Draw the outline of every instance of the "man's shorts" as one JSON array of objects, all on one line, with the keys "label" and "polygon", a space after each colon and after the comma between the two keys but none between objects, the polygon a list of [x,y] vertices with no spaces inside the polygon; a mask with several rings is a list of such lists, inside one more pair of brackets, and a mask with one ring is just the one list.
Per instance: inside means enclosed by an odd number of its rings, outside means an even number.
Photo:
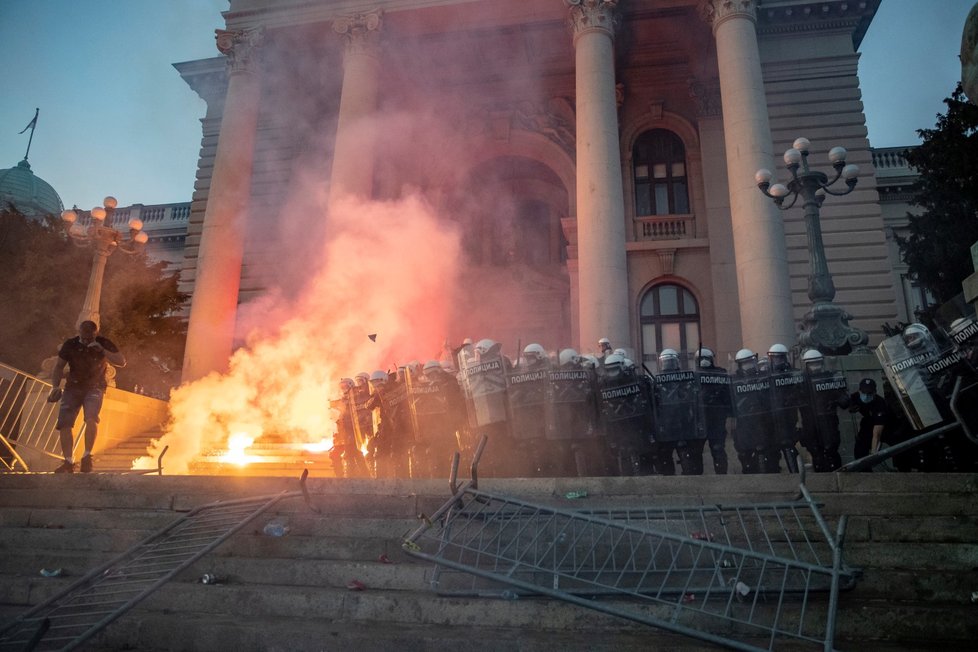
[{"label": "man's shorts", "polygon": [[101,388],[80,388],[66,387],[61,400],[57,423],[55,429],[59,430],[73,427],[75,421],[80,410],[84,407],[84,420],[99,423],[99,414],[102,404],[105,390]]}]

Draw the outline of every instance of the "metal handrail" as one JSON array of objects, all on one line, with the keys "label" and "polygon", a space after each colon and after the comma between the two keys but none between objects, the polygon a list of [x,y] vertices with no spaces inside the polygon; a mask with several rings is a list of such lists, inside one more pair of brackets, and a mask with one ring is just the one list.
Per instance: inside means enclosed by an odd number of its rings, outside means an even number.
[{"label": "metal handrail", "polygon": [[[57,418],[58,404],[46,402],[53,385],[48,381],[0,362],[0,381],[4,381],[0,389],[0,449],[9,452],[13,459],[0,462],[7,470],[14,471],[19,465],[25,471],[29,470],[27,462],[17,449],[26,449],[54,459],[62,458],[60,439],[54,428]],[[74,440],[73,450],[77,448],[83,438],[85,428],[84,423],[78,430]]]}]

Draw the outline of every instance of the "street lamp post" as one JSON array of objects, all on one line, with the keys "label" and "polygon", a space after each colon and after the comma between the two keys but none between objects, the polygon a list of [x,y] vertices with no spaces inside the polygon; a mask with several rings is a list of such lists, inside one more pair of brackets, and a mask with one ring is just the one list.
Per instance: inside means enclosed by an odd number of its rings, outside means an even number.
[{"label": "street lamp post", "polygon": [[[808,296],[813,305],[803,318],[797,342],[803,347],[814,348],[827,355],[845,355],[869,342],[865,331],[849,325],[852,315],[833,303],[836,290],[827,264],[820,223],[820,208],[826,195],[842,196],[852,192],[857,183],[858,165],[846,164],[847,151],[842,147],[833,147],[827,155],[836,173],[830,181],[826,174],[809,168],[808,159],[811,143],[807,138],[797,138],[784,155],[784,160],[791,177],[787,184],[771,184],[772,172],[765,169],[758,170],[755,178],[762,193],[771,198],[781,210],[791,209],[800,197],[803,205],[811,269],[809,277]],[[846,188],[838,192],[830,189],[839,179],[844,179]]]},{"label": "street lamp post", "polygon": [[68,232],[76,246],[91,248],[93,252],[93,259],[91,273],[84,303],[77,319],[76,326],[87,320],[100,325],[99,306],[105,267],[109,256],[118,249],[130,254],[140,252],[148,240],[148,235],[142,231],[143,223],[138,219],[129,220],[129,240],[123,240],[122,234],[112,227],[112,219],[118,203],[114,197],[108,195],[103,202],[105,207],[95,207],[90,211],[91,223],[87,228],[78,222],[78,213],[74,210],[63,211],[62,218],[68,227]]}]

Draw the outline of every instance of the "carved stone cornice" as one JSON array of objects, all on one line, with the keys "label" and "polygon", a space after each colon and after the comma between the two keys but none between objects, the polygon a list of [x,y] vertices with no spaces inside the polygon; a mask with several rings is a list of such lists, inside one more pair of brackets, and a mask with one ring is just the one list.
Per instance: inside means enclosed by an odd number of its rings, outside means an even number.
[{"label": "carved stone cornice", "polygon": [[255,72],[259,63],[260,49],[264,42],[264,28],[235,31],[215,29],[216,48],[227,57],[228,74]]},{"label": "carved stone cornice", "polygon": [[720,24],[731,18],[744,18],[756,23],[757,17],[758,0],[701,0],[699,7],[701,17],[712,26],[714,33]]},{"label": "carved stone cornice", "polygon": [[570,22],[575,40],[583,34],[596,31],[606,33],[613,38],[614,32],[620,21],[620,16],[617,11],[618,0],[565,0],[568,6],[570,15]]},{"label": "carved stone cornice", "polygon": [[719,80],[715,78],[705,81],[694,78],[690,78],[688,82],[689,95],[696,103],[699,117],[719,117],[722,113],[722,106]]},{"label": "carved stone cornice", "polygon": [[344,41],[346,55],[363,55],[376,56],[382,20],[383,11],[378,9],[368,12],[360,13],[338,17],[334,19],[332,24],[334,32],[341,36]]}]

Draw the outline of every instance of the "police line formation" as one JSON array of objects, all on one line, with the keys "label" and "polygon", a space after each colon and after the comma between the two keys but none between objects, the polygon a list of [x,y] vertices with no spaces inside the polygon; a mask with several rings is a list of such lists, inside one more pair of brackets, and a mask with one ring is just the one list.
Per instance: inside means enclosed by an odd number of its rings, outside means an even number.
[{"label": "police line formation", "polygon": [[337,475],[351,477],[447,477],[452,453],[471,449],[484,434],[490,441],[479,468],[486,475],[533,477],[675,474],[677,462],[683,475],[702,475],[707,446],[717,475],[729,472],[725,441],[731,435],[742,473],[774,473],[799,471],[798,442],[810,453],[814,471],[831,471],[841,466],[838,409],[847,407],[850,399],[843,372],[826,370],[822,354],[812,349],[803,355],[804,370],[792,368],[787,347],[773,344],[764,358],[745,348],[736,353],[733,373],[717,366],[713,352],[703,347],[696,352],[693,370],[683,369],[677,351],[662,350],[655,374],[637,366],[602,337],[600,358],[566,349],[551,357],[539,343],[526,346],[514,363],[501,353],[501,344],[485,338],[474,345],[467,339],[450,365],[434,360],[410,363],[392,373],[380,370],[340,380],[341,397],[330,402],[339,415],[331,456]]}]

